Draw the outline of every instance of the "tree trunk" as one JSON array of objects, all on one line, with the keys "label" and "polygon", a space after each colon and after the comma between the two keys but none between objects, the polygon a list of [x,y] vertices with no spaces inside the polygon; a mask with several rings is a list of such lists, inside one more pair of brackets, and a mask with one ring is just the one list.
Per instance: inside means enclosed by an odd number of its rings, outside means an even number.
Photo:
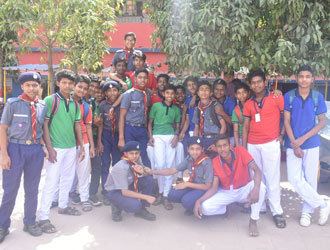
[{"label": "tree trunk", "polygon": [[55,92],[55,82],[54,73],[52,55],[52,46],[48,46],[47,51],[48,49],[48,62],[47,60],[49,76],[50,94],[56,93]]},{"label": "tree trunk", "polygon": [[72,67],[73,72],[77,75],[78,73],[78,65],[77,64],[73,64]]}]

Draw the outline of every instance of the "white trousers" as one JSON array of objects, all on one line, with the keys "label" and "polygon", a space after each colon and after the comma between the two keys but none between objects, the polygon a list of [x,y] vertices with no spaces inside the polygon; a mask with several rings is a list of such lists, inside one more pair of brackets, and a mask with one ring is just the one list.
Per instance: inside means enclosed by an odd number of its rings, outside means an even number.
[{"label": "white trousers", "polygon": [[[163,169],[170,168],[174,167],[176,148],[172,148],[171,144],[172,138],[173,140],[174,135],[155,135],[153,136],[154,140],[154,168],[157,170]],[[163,193],[163,197],[167,197],[171,189],[173,181],[173,177],[172,175],[168,176],[162,176],[158,175],[157,177],[159,189],[159,193]]]},{"label": "white trousers", "polygon": [[90,166],[89,147],[89,143],[85,144],[84,143],[85,157],[79,164],[78,160],[79,156],[80,146],[77,148],[76,169],[76,173],[78,181],[78,189],[80,196],[81,202],[86,202],[89,198],[89,190],[90,170]]},{"label": "white trousers", "polygon": [[[184,147],[182,143],[180,142],[178,142],[176,149],[175,162],[175,166],[178,166],[182,161],[183,163],[184,157]],[[177,175],[178,178],[183,178],[183,171],[179,171]]]},{"label": "white trousers", "polygon": [[304,201],[303,206],[302,212],[313,213],[314,209],[324,204],[324,200],[317,192],[318,171],[319,165],[319,146],[314,148],[308,149],[303,150],[304,154],[304,158],[299,158],[294,155],[293,149],[289,148],[287,150],[287,167],[288,179],[296,191]]},{"label": "white trousers", "polygon": [[46,177],[42,193],[40,205],[40,212],[39,219],[44,220],[49,219],[50,208],[56,191],[59,190],[59,208],[65,208],[68,206],[69,198],[69,192],[71,188],[75,173],[76,151],[76,147],[72,147],[74,148],[64,149],[54,148],[57,153],[57,162],[53,163],[47,160],[46,171]]},{"label": "white trousers", "polygon": [[281,158],[280,142],[275,140],[264,144],[247,144],[248,151],[254,159],[256,163],[260,169],[262,173],[262,180],[266,187],[266,198],[268,198],[271,211],[273,216],[283,214],[283,211],[280,202],[281,202],[280,177],[280,156]]},{"label": "white trousers", "polygon": [[[238,189],[231,190],[227,190],[219,189],[213,196],[206,200],[202,204],[202,211],[204,215],[213,215],[224,214],[226,211],[226,206],[232,203],[237,202],[242,203],[247,202],[247,198],[254,186],[254,181],[250,181],[248,184]],[[251,219],[258,220],[259,218],[260,209],[264,201],[266,189],[265,185],[261,182],[259,194],[259,198],[258,202],[251,205]]]}]

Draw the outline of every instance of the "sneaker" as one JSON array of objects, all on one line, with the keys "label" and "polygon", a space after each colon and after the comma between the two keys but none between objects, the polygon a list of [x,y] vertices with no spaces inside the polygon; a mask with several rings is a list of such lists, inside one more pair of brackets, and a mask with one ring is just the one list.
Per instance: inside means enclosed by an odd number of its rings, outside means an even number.
[{"label": "sneaker", "polygon": [[24,225],[23,230],[24,232],[28,232],[30,235],[34,236],[38,236],[42,235],[42,230],[39,226],[38,223],[37,223],[30,225],[26,225],[26,224]]},{"label": "sneaker", "polygon": [[89,198],[89,200],[93,206],[101,206],[102,204],[102,203],[97,196],[98,195],[91,195]]},{"label": "sneaker", "polygon": [[322,208],[320,208],[319,217],[319,222],[318,220],[319,225],[325,225],[328,219],[330,212],[330,202],[328,201],[326,201],[326,207]]},{"label": "sneaker", "polygon": [[152,205],[157,206],[161,204],[162,204],[163,200],[163,198],[162,194],[158,194],[155,201]]},{"label": "sneaker", "polygon": [[168,210],[173,210],[173,205],[166,196],[165,198],[164,196],[163,200],[163,204],[165,209]]},{"label": "sneaker", "polygon": [[69,196],[71,199],[72,204],[77,205],[81,203],[80,197],[78,193],[74,192],[73,192],[69,194]]},{"label": "sneaker", "polygon": [[9,232],[8,228],[0,228],[0,243],[2,243],[7,235],[9,234]]},{"label": "sneaker", "polygon": [[156,215],[153,214],[149,212],[146,208],[142,208],[140,212],[136,213],[135,212],[135,216],[149,221],[155,221],[156,219]]},{"label": "sneaker", "polygon": [[122,221],[121,210],[122,209],[120,209],[116,206],[115,205],[111,205],[112,211],[112,219],[114,222],[118,222]]},{"label": "sneaker", "polygon": [[300,219],[300,225],[304,227],[307,227],[311,225],[311,220],[312,216],[308,213],[307,212],[303,212]]}]

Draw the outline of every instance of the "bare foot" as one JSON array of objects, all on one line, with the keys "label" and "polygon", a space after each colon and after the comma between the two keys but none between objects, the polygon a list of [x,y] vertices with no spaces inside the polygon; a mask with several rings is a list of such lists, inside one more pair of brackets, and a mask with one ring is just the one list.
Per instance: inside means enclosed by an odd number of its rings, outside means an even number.
[{"label": "bare foot", "polygon": [[254,237],[255,237],[259,236],[259,232],[257,226],[257,221],[250,218],[249,227],[249,236]]}]

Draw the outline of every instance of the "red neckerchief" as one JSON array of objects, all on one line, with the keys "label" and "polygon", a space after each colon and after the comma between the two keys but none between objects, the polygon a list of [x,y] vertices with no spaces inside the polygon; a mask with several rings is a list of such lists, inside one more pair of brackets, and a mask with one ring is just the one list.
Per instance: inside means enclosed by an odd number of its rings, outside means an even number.
[{"label": "red neckerchief", "polygon": [[19,98],[24,101],[30,103],[31,111],[31,116],[32,132],[32,136],[34,143],[37,143],[36,136],[37,138],[37,122],[36,109],[35,105],[38,101],[38,100],[37,96],[34,100],[32,100],[24,93],[17,98]]},{"label": "red neckerchief", "polygon": [[[115,108],[113,112],[113,117],[111,121],[111,126],[112,134],[113,138],[115,134],[116,120],[116,115]],[[106,98],[106,102],[110,105],[112,106],[113,104],[109,98]]]},{"label": "red neckerchief", "polygon": [[[133,184],[135,193],[136,192],[138,192],[138,177],[136,172],[133,168],[132,170],[133,170],[134,179]],[[125,160],[130,166],[131,167],[135,164],[127,158],[128,157],[122,156],[121,159]]]},{"label": "red neckerchief", "polygon": [[145,121],[147,121],[147,108],[148,110],[147,101],[147,94],[145,90],[146,89],[142,89],[137,86],[134,86],[133,89],[134,89],[142,93],[143,93],[144,97],[145,113]]},{"label": "red neckerchief", "polygon": [[195,168],[199,166],[204,160],[209,158],[204,152],[196,159],[197,160],[193,162],[193,161],[190,162],[192,167],[192,171],[189,178],[189,182],[193,182],[194,181],[195,173]]},{"label": "red neckerchief", "polygon": [[200,111],[200,125],[199,123],[200,135],[203,136],[204,134],[204,112],[213,102],[213,100],[211,99],[209,99],[209,103],[207,104],[203,107],[202,106],[201,100],[198,104],[198,106],[197,106]]},{"label": "red neckerchief", "polygon": [[129,49],[125,46],[123,49],[124,52],[126,52],[125,58],[128,63],[130,55],[132,52],[133,54],[134,48],[130,49]]}]

